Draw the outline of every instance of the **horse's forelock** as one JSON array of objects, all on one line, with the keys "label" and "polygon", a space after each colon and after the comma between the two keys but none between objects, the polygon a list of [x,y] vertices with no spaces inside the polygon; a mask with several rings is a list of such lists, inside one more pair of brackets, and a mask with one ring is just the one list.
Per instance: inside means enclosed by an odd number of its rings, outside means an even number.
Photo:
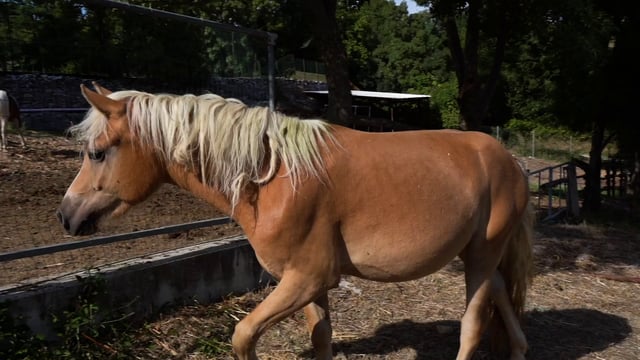
[{"label": "horse's forelock", "polygon": [[96,139],[102,134],[106,134],[107,124],[107,120],[104,115],[94,108],[90,108],[85,115],[83,121],[70,127],[67,131],[75,140],[85,145],[90,151],[94,151]]}]

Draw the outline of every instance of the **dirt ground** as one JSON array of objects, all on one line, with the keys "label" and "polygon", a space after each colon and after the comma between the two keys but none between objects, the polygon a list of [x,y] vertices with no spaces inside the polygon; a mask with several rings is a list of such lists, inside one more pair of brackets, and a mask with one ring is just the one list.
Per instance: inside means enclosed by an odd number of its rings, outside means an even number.
[{"label": "dirt ground", "polygon": [[[538,225],[536,230],[535,249],[537,272],[528,300],[525,329],[530,346],[527,359],[640,359],[640,237],[636,229],[614,225]],[[346,276],[340,287],[330,292],[334,335],[333,339],[334,355],[339,359],[450,359],[455,357],[458,344],[459,322],[464,310],[464,277],[459,261],[454,261],[443,270],[420,280],[390,284],[373,283]],[[0,153],[0,252],[76,240],[65,235],[53,213],[80,165],[78,145],[63,137],[31,132],[27,137],[28,149],[20,149],[14,139],[7,153]],[[133,333],[133,349],[127,358],[142,359],[231,359],[230,338],[235,323],[255,307],[274,287],[208,305],[190,305],[167,311]],[[0,285],[39,276],[49,276],[80,268],[86,268],[142,254],[161,251],[240,232],[236,225],[231,224],[211,229],[203,229],[0,264]],[[124,232],[221,216],[206,204],[179,190],[168,186],[120,220],[103,223],[101,235]],[[314,358],[302,314],[298,313],[268,330],[259,342],[258,351],[262,359],[303,359]],[[493,359],[485,340],[476,355],[476,359]],[[103,344],[105,358],[112,358],[119,347]]]},{"label": "dirt ground", "polygon": [[[636,232],[607,227],[557,224],[538,226],[534,248],[537,272],[528,296],[524,328],[530,347],[527,360],[566,360],[581,359],[636,360],[640,358],[640,314],[638,304],[640,297],[640,239]],[[421,280],[389,284],[370,282],[346,276],[340,287],[330,292],[334,355],[336,359],[453,359],[458,349],[459,321],[464,311],[464,277],[460,261],[455,261],[442,270]],[[136,334],[136,347],[131,356],[140,359],[234,359],[230,347],[230,337],[235,323],[255,307],[274,288],[270,288],[210,305],[187,306],[165,313]],[[260,359],[312,359],[313,355],[302,312],[298,312],[294,316],[279,323],[265,333],[258,345]],[[491,353],[486,339],[473,359],[504,359]]]},{"label": "dirt ground", "polygon": [[[15,135],[9,135],[10,144],[6,152],[0,152],[0,253],[79,240],[89,237],[72,237],[66,234],[55,216],[56,209],[80,167],[81,161],[79,153],[81,147],[72,140],[62,136],[36,132],[26,132],[27,148],[21,148]],[[0,263],[0,286],[40,277],[49,277],[73,271],[96,267],[116,261],[196,244],[205,241],[241,233],[235,223],[214,227],[191,230],[187,232],[156,236],[85,249],[64,252],[32,258]],[[109,219],[102,223],[99,232],[92,236],[103,236],[190,222],[224,216],[204,202],[174,186],[164,185],[150,199],[134,208],[120,219]]]},{"label": "dirt ground", "polygon": [[[640,239],[635,231],[603,226],[555,224],[537,227],[534,249],[537,273],[529,293],[524,328],[530,347],[527,360],[565,360],[582,359],[635,360],[640,358],[640,316],[638,305],[640,297]],[[336,359],[453,359],[458,349],[459,321],[464,311],[464,281],[461,263],[455,260],[443,270],[420,280],[389,284],[369,282],[346,276],[340,287],[329,292],[332,312],[334,355]],[[232,298],[216,304],[187,306],[165,313],[135,334],[136,347],[131,355],[138,359],[234,359],[229,344],[234,325],[274,289],[269,287],[263,290]],[[293,317],[283,320],[265,333],[257,346],[261,359],[312,359],[313,354],[302,313],[298,312]],[[481,345],[474,359],[503,359],[492,354],[487,339]]]}]

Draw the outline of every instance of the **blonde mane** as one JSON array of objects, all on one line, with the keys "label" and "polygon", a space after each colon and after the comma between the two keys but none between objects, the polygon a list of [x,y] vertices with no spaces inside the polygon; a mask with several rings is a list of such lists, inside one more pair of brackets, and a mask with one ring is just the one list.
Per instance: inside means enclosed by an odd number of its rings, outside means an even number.
[{"label": "blonde mane", "polygon": [[[327,123],[319,120],[303,120],[274,112],[265,107],[249,107],[237,99],[226,99],[214,94],[192,95],[151,94],[135,91],[119,91],[108,96],[115,99],[128,99],[127,113],[130,130],[144,144],[156,149],[165,161],[182,164],[198,172],[203,183],[216,188],[229,198],[233,207],[237,204],[241,190],[249,182],[260,184],[265,183],[272,179],[281,164],[285,166],[294,189],[305,176],[323,178],[324,166],[321,150],[330,141],[334,141]],[[95,142],[98,137],[106,133],[107,123],[105,116],[95,109],[90,109],[83,121],[70,129],[71,133],[91,151],[95,150]]]}]

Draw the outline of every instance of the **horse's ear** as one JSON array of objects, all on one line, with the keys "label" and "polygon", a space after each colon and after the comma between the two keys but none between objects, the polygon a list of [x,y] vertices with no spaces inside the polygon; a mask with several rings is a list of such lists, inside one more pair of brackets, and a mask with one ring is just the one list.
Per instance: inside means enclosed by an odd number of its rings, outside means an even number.
[{"label": "horse's ear", "polygon": [[108,117],[112,114],[119,114],[121,115],[126,113],[126,103],[122,101],[118,101],[96,92],[89,89],[83,84],[80,85],[82,94],[91,106],[95,108],[106,116]]},{"label": "horse's ear", "polygon": [[95,81],[92,81],[92,84],[97,92],[100,94],[107,96],[112,93],[112,91],[101,86]]}]

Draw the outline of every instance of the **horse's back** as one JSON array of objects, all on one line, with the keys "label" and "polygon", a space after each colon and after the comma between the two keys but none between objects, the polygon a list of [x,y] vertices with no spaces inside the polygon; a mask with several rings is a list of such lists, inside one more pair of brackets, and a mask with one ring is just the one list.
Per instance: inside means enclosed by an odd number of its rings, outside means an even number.
[{"label": "horse's back", "polygon": [[484,133],[446,130],[432,130],[385,133],[370,133],[351,131],[344,133],[338,132],[337,137],[342,148],[335,151],[333,156],[337,159],[334,174],[341,182],[340,188],[349,192],[360,189],[368,194],[377,193],[381,196],[389,195],[386,201],[402,201],[407,204],[426,203],[431,206],[440,201],[445,194],[464,203],[467,197],[479,196],[481,192],[489,190],[496,177],[503,180],[505,175],[510,180],[515,180],[522,175],[512,157],[499,142]]},{"label": "horse's back", "polygon": [[[381,280],[395,280],[418,277],[437,270],[459,254],[473,237],[483,236],[487,228],[496,196],[507,202],[506,196],[512,194],[514,185],[522,175],[508,152],[494,139],[483,133],[451,131],[421,131],[386,133],[366,133],[337,127],[336,136],[342,147],[333,153],[333,164],[330,170],[332,190],[341,227],[341,233],[355,274]],[[503,183],[505,196],[497,192],[502,181],[510,181],[514,184]]]}]

